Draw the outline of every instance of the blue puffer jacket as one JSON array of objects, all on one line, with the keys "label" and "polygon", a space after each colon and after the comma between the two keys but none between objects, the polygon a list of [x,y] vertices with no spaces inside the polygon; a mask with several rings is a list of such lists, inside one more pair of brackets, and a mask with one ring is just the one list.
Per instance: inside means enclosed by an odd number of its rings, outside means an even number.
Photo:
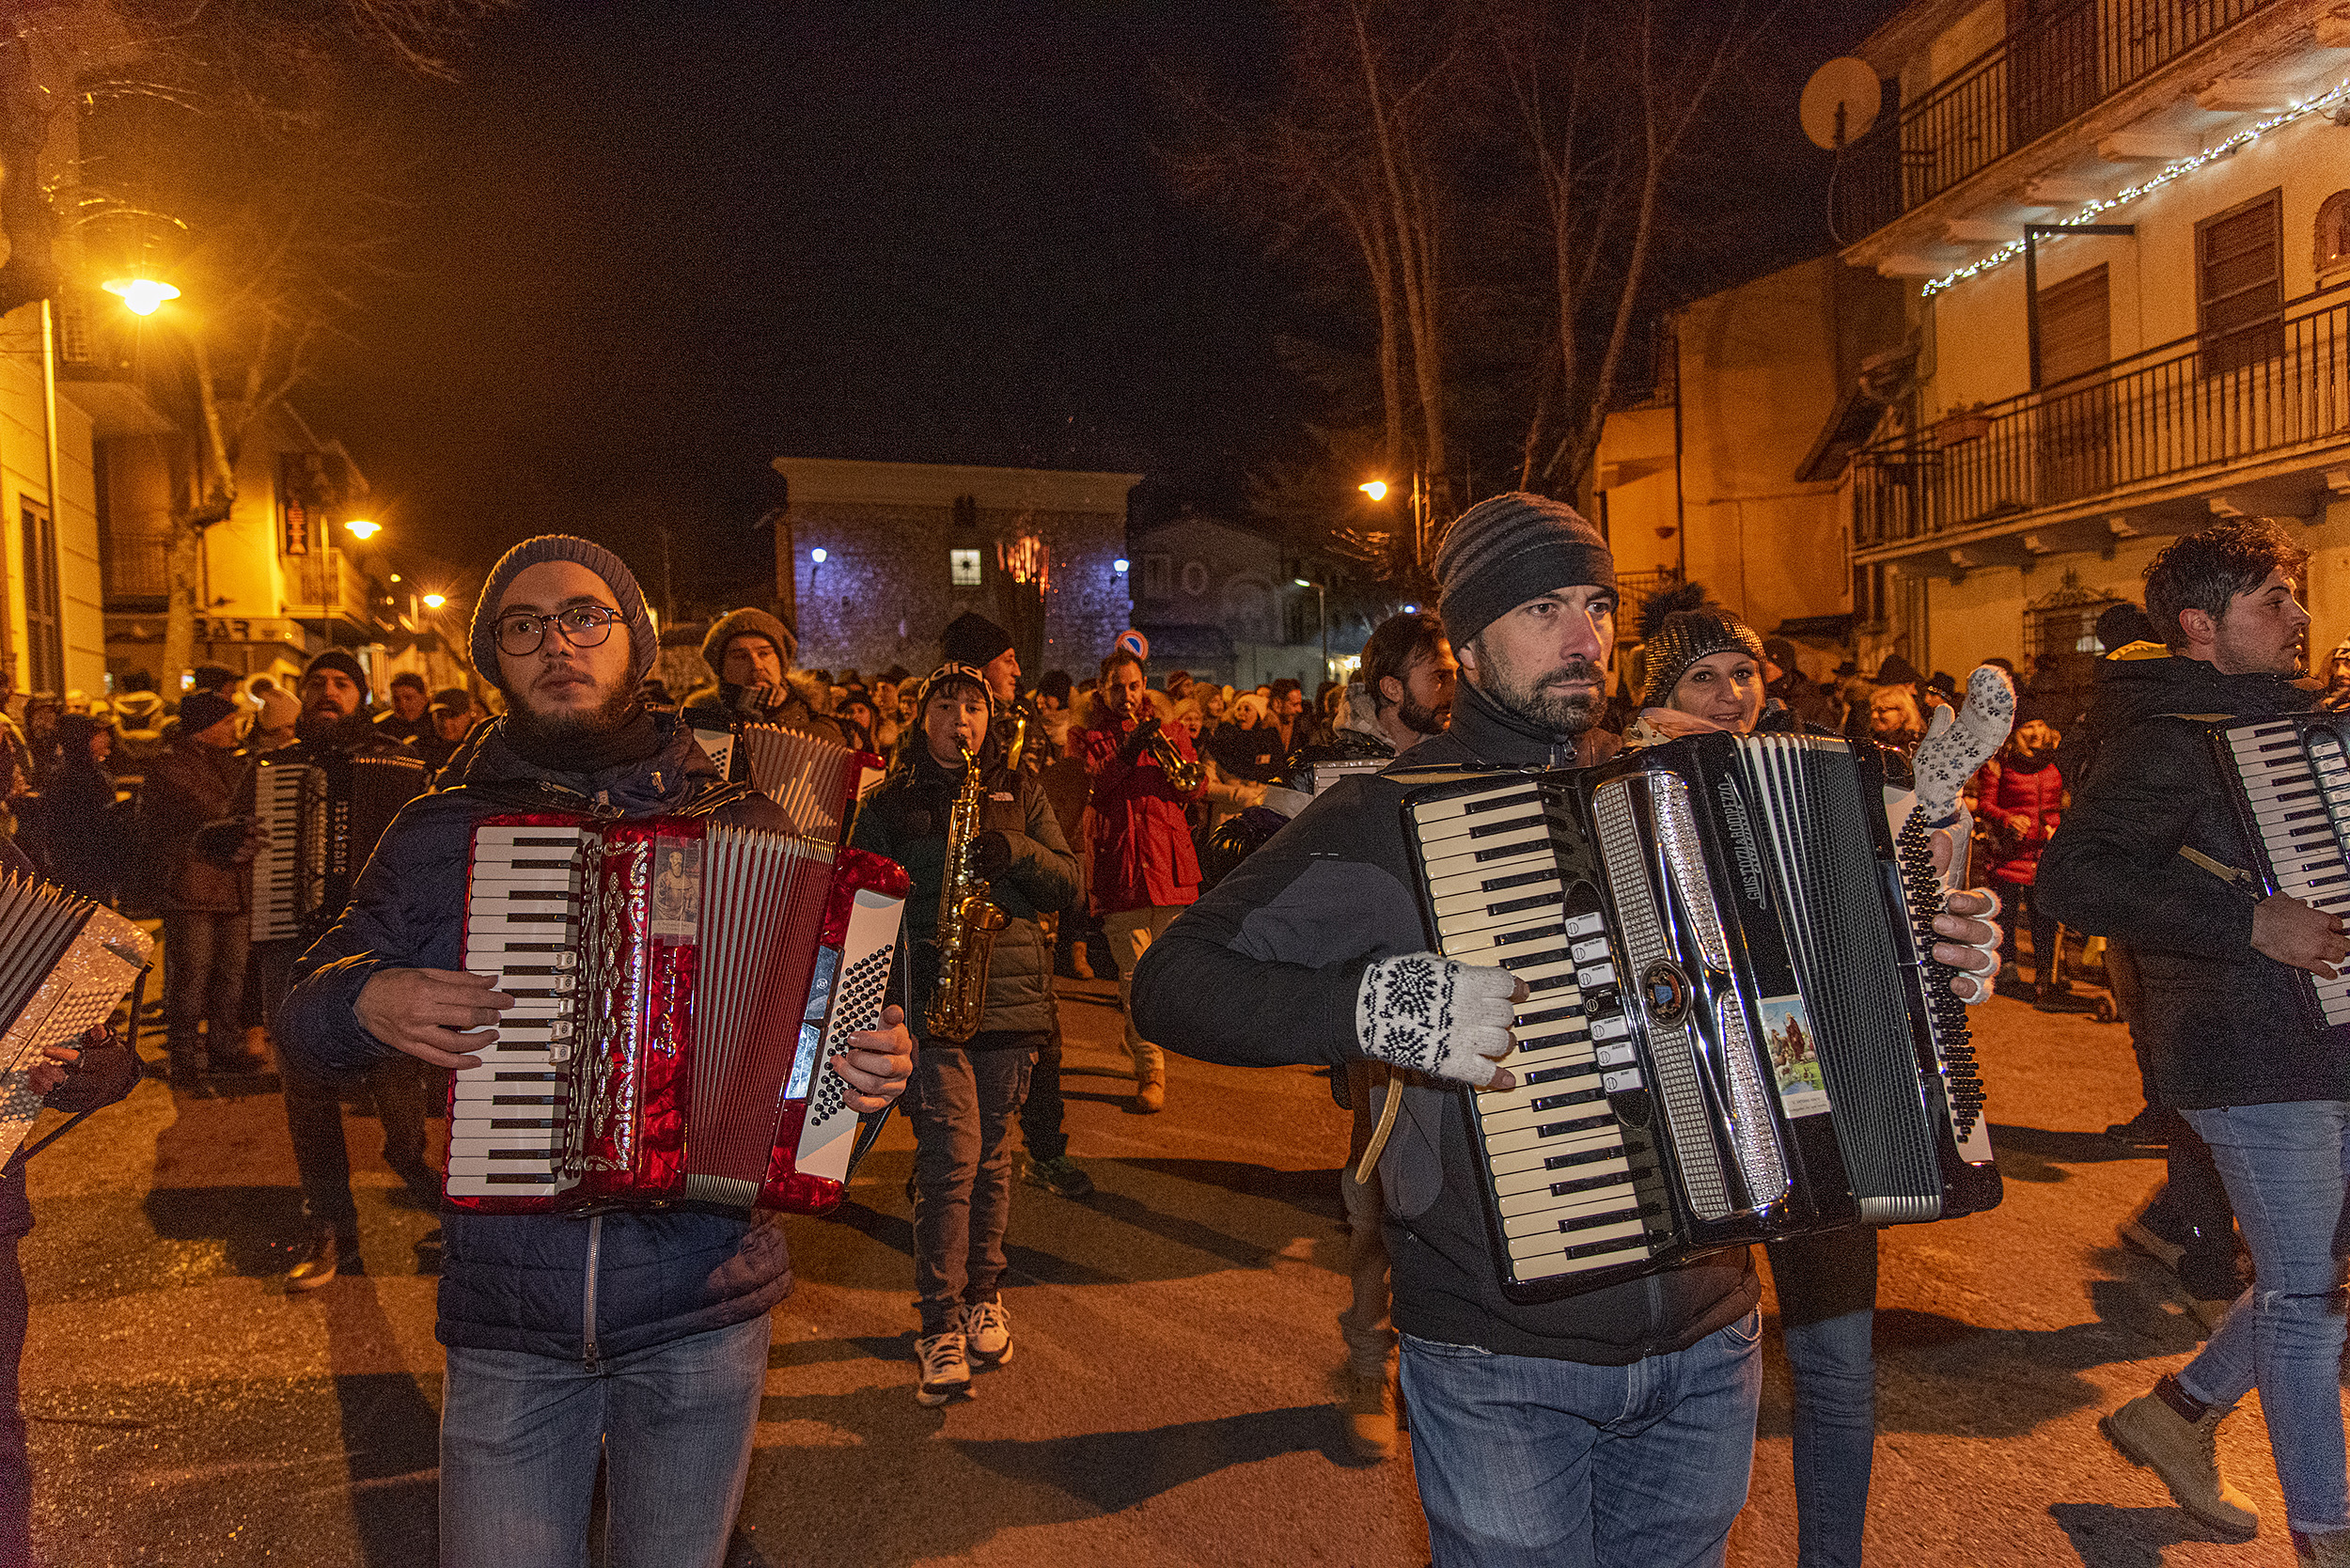
[{"label": "blue puffer jacket", "polygon": [[[794,1282],[781,1229],[736,1213],[682,1208],[578,1215],[494,1215],[446,1209],[437,1336],[447,1345],[517,1351],[594,1362],[759,1316],[788,1295]],[[505,742],[500,724],[453,764],[460,776],[403,808],[380,841],[345,914],[297,963],[295,986],[281,1012],[279,1044],[333,1072],[360,1068],[394,1053],[359,1026],[352,1010],[360,990],[378,970],[406,967],[462,968],[461,935],[472,826],[483,816],[519,809],[571,810],[635,817],[680,809],[719,780],[691,732],[671,716],[655,714],[660,749],[640,761],[588,775],[561,774],[535,766]],[[781,828],[782,813],[762,796],[720,808],[714,820]]]}]

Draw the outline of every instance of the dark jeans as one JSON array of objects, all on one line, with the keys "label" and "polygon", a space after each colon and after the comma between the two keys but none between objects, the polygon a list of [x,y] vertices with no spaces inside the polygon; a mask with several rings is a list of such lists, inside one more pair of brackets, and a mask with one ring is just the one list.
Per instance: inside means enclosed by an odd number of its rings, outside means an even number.
[{"label": "dark jeans", "polygon": [[[2184,1116],[2171,1115],[2166,1153],[2167,1182],[2140,1216],[2140,1221],[2161,1237],[2186,1249],[2176,1270],[2193,1294],[2207,1299],[2232,1298],[2238,1292],[2234,1211],[2208,1145]],[[2140,1027],[2143,995],[2134,957],[2123,945],[2108,941],[2105,960],[2118,1013],[2128,1027],[2148,1107],[2163,1105]]]},{"label": "dark jeans", "polygon": [[1031,1058],[1044,1037],[1039,1033],[983,1031],[963,1045],[926,1040],[918,1043],[914,1069],[921,1098],[913,1117],[916,1136],[916,1278],[922,1335],[929,1336],[956,1326],[962,1306],[995,1299],[1005,1262],[1003,1245],[1010,1198],[1010,1159],[1006,1135],[1027,1085]]},{"label": "dark jeans", "polygon": [[[306,1215],[348,1243],[357,1236],[357,1220],[339,1092],[346,1080],[321,1074],[293,1053],[280,1053],[287,1115]],[[384,1157],[417,1199],[437,1203],[439,1178],[425,1160],[426,1090],[422,1064],[403,1055],[379,1062],[361,1077],[372,1096],[384,1134]]]},{"label": "dark jeans", "polygon": [[[240,1049],[243,1026],[243,995],[249,946],[249,919],[243,913],[168,911],[163,916],[165,965],[164,1005],[169,1052],[175,1065],[199,1069],[209,1053],[217,1059]],[[209,1040],[199,1036],[199,1026],[209,1026]]]},{"label": "dark jeans", "polygon": [[1874,1385],[1872,1333],[1878,1268],[1876,1230],[1865,1226],[1768,1244],[1766,1247],[1787,1355],[1794,1373],[1794,1463],[1798,1515],[1798,1568],[1856,1568],[1860,1563],[1873,1447]]},{"label": "dark jeans", "polygon": [[2055,979],[2059,924],[2053,913],[2047,912],[2033,885],[1999,882],[1995,886],[2006,906],[2005,955],[2012,960],[2017,959],[2017,933],[2029,930],[2035,985],[2047,986]]},{"label": "dark jeans", "polygon": [[1069,1139],[1064,1128],[1064,1111],[1060,1077],[1063,1045],[1062,1028],[1056,1006],[1053,1027],[1042,1039],[1032,1067],[1026,1094],[1018,1112],[1025,1144],[1031,1161],[1051,1161],[1067,1153]]}]

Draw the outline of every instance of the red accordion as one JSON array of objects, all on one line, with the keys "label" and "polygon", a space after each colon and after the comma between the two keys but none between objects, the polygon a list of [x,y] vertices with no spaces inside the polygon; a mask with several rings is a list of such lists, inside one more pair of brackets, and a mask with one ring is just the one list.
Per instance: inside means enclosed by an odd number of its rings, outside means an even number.
[{"label": "red accordion", "polygon": [[815,1214],[835,1208],[846,1184],[859,1120],[831,1062],[851,1033],[877,1024],[889,979],[908,878],[894,861],[822,841],[682,816],[615,822],[562,813],[486,817],[474,831],[463,939],[464,965],[516,998],[478,1066],[453,1074],[445,1194],[453,1205],[488,1212],[536,1212],[605,1202],[698,1201]]}]

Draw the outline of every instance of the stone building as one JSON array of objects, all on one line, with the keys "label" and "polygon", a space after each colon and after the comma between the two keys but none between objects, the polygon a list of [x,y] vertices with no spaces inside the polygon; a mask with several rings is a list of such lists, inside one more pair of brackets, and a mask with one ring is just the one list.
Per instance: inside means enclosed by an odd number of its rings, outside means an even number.
[{"label": "stone building", "polygon": [[1142,475],[777,457],[772,464],[788,483],[788,501],[776,525],[777,590],[786,619],[799,633],[801,666],[873,674],[893,665],[922,673],[940,663],[940,630],[959,614],[974,610],[1007,630],[1029,676],[1057,667],[1083,678],[1132,620],[1125,542],[1129,494]]}]

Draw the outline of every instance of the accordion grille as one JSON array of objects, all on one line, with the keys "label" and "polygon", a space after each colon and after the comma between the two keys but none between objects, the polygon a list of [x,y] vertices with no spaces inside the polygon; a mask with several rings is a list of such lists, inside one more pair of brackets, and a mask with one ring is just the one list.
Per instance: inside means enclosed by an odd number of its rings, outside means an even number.
[{"label": "accordion grille", "polygon": [[[1651,1018],[1648,1030],[1649,1055],[1684,1199],[1699,1218],[1715,1219],[1731,1214],[1731,1204],[1692,1052],[1692,1038],[1686,1022],[1664,1025]],[[1593,799],[1593,812],[1608,888],[1620,919],[1620,934],[1630,970],[1627,980],[1671,956],[1634,812],[1631,778],[1603,783]]]},{"label": "accordion grille", "polygon": [[1823,1041],[1819,1055],[1827,1092],[1836,1108],[1835,1129],[1864,1220],[1929,1220],[1940,1213],[1941,1175],[1931,1135],[1917,1106],[1918,1059],[1899,963],[1885,914],[1886,878],[1874,856],[1863,812],[1882,808],[1863,800],[1858,770],[1846,745],[1794,737],[1751,737],[1740,743],[1753,798],[1759,802],[1802,991]]}]

